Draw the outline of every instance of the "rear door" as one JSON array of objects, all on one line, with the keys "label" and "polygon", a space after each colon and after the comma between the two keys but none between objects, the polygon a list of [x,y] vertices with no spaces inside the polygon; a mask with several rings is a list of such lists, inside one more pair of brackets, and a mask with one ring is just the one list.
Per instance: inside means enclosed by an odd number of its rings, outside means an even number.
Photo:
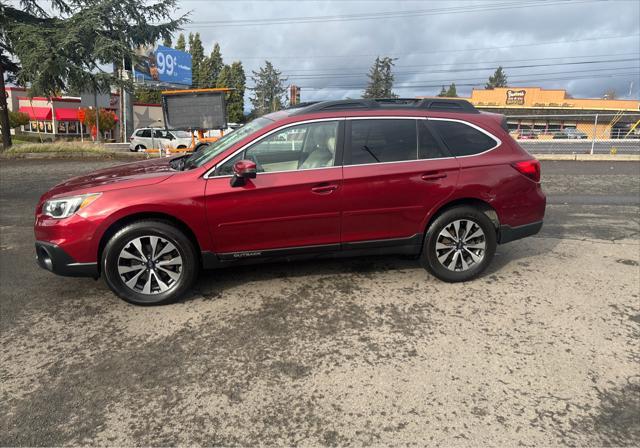
[{"label": "rear door", "polygon": [[369,242],[374,245],[378,242],[382,245],[388,245],[389,241],[378,240],[396,240],[399,245],[421,240],[427,217],[433,209],[453,193],[457,182],[459,168],[456,159],[450,156],[442,144],[434,135],[427,119],[405,118],[367,118],[346,119],[346,127],[343,192],[342,242],[348,249],[351,242]]}]

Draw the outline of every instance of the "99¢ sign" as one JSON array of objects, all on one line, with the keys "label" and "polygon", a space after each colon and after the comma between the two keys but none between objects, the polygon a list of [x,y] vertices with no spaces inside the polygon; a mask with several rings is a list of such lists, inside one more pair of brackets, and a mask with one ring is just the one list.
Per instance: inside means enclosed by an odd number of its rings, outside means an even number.
[{"label": "99\u00a2 sign", "polygon": [[138,61],[134,66],[135,79],[147,81],[190,86],[192,83],[192,62],[191,55],[186,52],[163,46],[159,46],[142,54]]},{"label": "99\u00a2 sign", "polygon": [[159,75],[165,74],[168,76],[174,76],[174,69],[177,64],[177,58],[170,54],[166,54],[160,51],[159,50],[156,54],[157,67]]}]

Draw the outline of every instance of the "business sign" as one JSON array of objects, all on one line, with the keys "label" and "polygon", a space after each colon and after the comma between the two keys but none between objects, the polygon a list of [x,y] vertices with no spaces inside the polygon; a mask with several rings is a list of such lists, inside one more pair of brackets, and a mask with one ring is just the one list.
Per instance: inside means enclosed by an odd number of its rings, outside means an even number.
[{"label": "business sign", "polygon": [[192,62],[191,55],[186,52],[163,46],[159,46],[155,48],[143,48],[137,53],[138,59],[133,68],[134,74],[134,78],[137,82],[152,83],[160,83],[189,86],[192,84]]},{"label": "business sign", "polygon": [[163,92],[162,101],[165,124],[169,129],[188,130],[200,129],[204,130],[223,129],[227,127],[227,123],[225,97],[225,91],[221,91],[202,89],[204,90],[179,92]]},{"label": "business sign", "polygon": [[506,105],[525,105],[525,98],[526,90],[507,90],[506,95]]}]

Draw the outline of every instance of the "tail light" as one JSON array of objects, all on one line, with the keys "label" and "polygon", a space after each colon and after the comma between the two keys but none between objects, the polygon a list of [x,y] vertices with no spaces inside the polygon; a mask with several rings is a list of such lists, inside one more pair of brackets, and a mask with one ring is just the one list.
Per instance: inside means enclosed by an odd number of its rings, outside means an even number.
[{"label": "tail light", "polygon": [[134,139],[134,138],[132,135],[129,139],[129,141],[133,141]]},{"label": "tail light", "polygon": [[513,168],[525,176],[529,178],[535,182],[540,182],[541,174],[541,169],[539,161],[535,159],[513,163],[512,164]]}]

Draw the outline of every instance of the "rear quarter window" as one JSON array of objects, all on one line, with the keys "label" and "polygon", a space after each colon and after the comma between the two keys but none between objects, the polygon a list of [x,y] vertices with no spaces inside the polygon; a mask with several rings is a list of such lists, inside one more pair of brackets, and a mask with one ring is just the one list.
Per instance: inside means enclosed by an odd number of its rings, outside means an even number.
[{"label": "rear quarter window", "polygon": [[481,131],[467,124],[453,121],[435,120],[431,120],[430,122],[442,139],[451,153],[456,156],[465,156],[478,154],[484,152],[498,145],[498,141]]}]

